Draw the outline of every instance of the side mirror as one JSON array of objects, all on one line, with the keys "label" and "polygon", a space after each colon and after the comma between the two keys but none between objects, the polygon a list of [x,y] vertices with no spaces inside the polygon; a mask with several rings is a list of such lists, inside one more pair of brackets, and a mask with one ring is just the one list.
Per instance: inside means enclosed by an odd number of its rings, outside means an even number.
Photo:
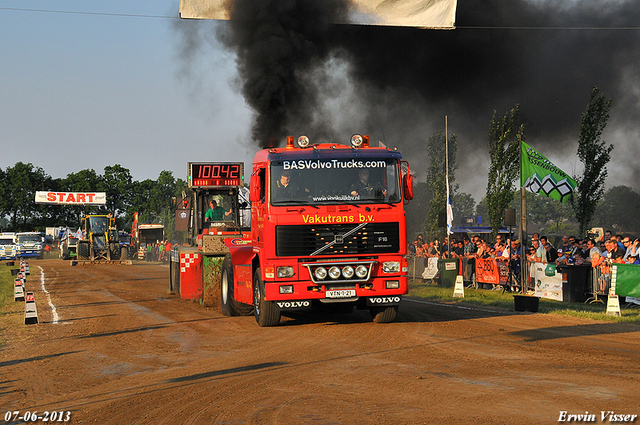
[{"label": "side mirror", "polygon": [[413,190],[413,176],[408,173],[403,176],[403,188],[404,196],[405,200],[409,201],[413,199],[414,195]]},{"label": "side mirror", "polygon": [[250,193],[250,201],[253,202],[258,202],[260,199],[260,189],[258,184],[254,184],[251,188]]}]

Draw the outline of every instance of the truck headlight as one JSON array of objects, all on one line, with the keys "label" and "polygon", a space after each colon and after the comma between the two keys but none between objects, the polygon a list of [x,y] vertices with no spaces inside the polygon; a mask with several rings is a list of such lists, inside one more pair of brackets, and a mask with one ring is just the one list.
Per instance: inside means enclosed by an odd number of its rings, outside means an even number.
[{"label": "truck headlight", "polygon": [[345,266],[342,270],[342,274],[344,278],[349,279],[354,276],[354,268],[351,266]]},{"label": "truck headlight", "polygon": [[337,279],[340,277],[341,273],[340,267],[334,266],[329,269],[329,276],[333,279]]},{"label": "truck headlight", "polygon": [[327,272],[326,268],[322,267],[318,267],[314,272],[316,279],[321,280],[325,279],[327,276]]},{"label": "truck headlight", "polygon": [[382,269],[384,273],[396,273],[400,272],[400,262],[396,261],[391,261],[393,262],[384,262],[382,265]]},{"label": "truck headlight", "polygon": [[356,267],[355,272],[356,276],[361,279],[365,278],[368,274],[368,269],[367,267],[363,265],[360,265]]},{"label": "truck headlight", "polygon": [[293,276],[294,275],[294,271],[293,267],[289,266],[279,266],[276,271],[278,279],[279,278],[288,278]]}]

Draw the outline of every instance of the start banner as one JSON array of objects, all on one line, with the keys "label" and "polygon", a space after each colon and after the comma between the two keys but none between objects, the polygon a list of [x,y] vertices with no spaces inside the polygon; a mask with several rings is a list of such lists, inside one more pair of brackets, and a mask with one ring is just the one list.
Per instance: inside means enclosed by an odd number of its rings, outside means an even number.
[{"label": "start banner", "polygon": [[39,204],[79,205],[106,205],[106,192],[57,192],[37,191],[35,195],[35,202]]},{"label": "start banner", "polygon": [[485,259],[479,257],[476,261],[476,278],[477,282],[489,284],[496,284],[503,285],[507,283],[509,274],[509,270],[506,261],[489,258]]}]

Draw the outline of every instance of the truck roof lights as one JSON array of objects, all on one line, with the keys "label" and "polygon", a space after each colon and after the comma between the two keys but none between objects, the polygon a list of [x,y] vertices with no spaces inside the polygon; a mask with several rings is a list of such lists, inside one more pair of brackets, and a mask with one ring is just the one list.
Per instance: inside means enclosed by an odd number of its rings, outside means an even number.
[{"label": "truck roof lights", "polygon": [[304,135],[301,135],[298,139],[298,146],[302,148],[305,148],[309,146],[310,142],[308,137]]},{"label": "truck roof lights", "polygon": [[354,134],[351,138],[351,146],[354,148],[369,147],[369,136],[365,135]]}]

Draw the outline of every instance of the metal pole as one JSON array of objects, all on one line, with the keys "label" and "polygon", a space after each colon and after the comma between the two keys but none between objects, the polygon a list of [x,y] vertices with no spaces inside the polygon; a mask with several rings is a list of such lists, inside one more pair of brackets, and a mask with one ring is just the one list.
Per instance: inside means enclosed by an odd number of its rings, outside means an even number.
[{"label": "metal pole", "polygon": [[[445,153],[446,175],[447,193],[449,196],[449,187],[448,174],[449,169],[448,164],[448,116],[445,116]],[[449,230],[448,219],[448,204],[449,200],[448,198],[445,207],[445,212],[447,219],[446,229],[447,245],[447,251],[451,259]]]}]

